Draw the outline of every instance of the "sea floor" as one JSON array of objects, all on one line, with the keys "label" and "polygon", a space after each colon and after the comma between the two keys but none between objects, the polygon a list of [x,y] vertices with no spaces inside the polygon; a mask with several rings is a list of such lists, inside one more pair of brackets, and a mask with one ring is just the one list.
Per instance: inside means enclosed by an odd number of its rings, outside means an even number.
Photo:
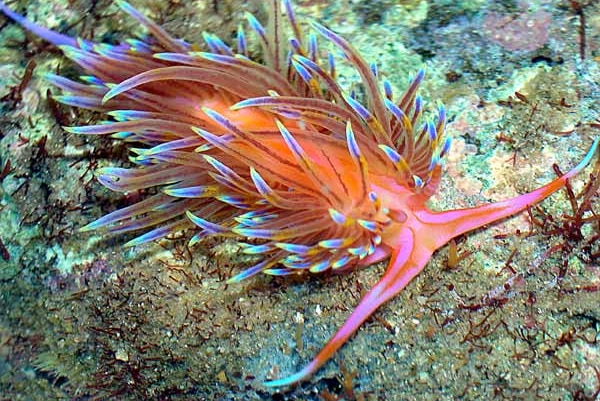
[{"label": "sea floor", "polygon": [[[0,400],[448,400],[531,399],[572,400],[597,399],[600,389],[600,201],[598,191],[600,164],[595,162],[561,191],[528,212],[456,239],[458,261],[452,260],[448,246],[437,252],[424,271],[398,296],[373,315],[335,357],[307,381],[291,388],[267,389],[260,382],[296,372],[316,354],[386,268],[383,263],[346,274],[284,278],[261,276],[232,286],[224,281],[252,261],[235,243],[211,237],[190,250],[185,235],[132,249],[121,246],[132,237],[78,232],[83,225],[144,195],[112,193],[95,180],[94,171],[103,166],[127,165],[127,148],[116,140],[65,133],[62,125],[83,125],[99,117],[56,104],[49,94],[59,94],[42,77],[50,71],[76,78],[79,70],[57,50],[0,16]],[[445,210],[505,199],[536,188],[556,177],[553,163],[563,172],[578,163],[600,131],[600,3],[592,1],[537,0],[528,2],[512,1],[384,0],[370,1],[294,1],[299,20],[316,20],[344,36],[401,92],[411,74],[424,65],[428,71],[421,92],[427,106],[445,103],[453,142],[441,188],[431,203],[432,209]],[[37,23],[70,35],[109,42],[145,33],[109,0],[15,1],[8,4]],[[199,44],[205,29],[230,38],[248,10],[264,20],[266,13],[260,1],[138,1],[131,2],[177,37]],[[339,79],[350,91],[357,75],[340,64]]]}]

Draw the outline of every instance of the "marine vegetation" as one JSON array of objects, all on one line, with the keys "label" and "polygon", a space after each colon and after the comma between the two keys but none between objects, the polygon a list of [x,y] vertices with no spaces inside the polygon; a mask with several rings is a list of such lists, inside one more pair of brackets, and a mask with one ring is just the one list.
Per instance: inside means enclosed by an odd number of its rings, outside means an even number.
[{"label": "marine vegetation", "polygon": [[[46,78],[64,92],[55,99],[66,105],[105,113],[111,120],[100,124],[64,128],[68,132],[86,135],[108,135],[131,144],[130,168],[100,168],[97,179],[109,189],[124,193],[155,188],[157,192],[88,224],[82,231],[103,230],[115,234],[138,231],[142,233],[125,246],[137,246],[185,230],[196,229],[191,241],[193,245],[209,235],[239,240],[245,254],[256,255],[257,263],[228,280],[233,284],[260,273],[282,275],[347,271],[358,266],[367,266],[389,258],[388,268],[377,284],[367,292],[345,322],[310,363],[293,375],[263,383],[267,386],[284,386],[306,379],[323,365],[378,307],[398,294],[426,265],[434,252],[454,237],[518,213],[550,196],[586,167],[598,149],[598,139],[581,162],[569,172],[529,193],[496,203],[458,210],[431,211],[426,202],[438,189],[450,140],[445,134],[446,110],[440,104],[433,119],[424,118],[424,103],[416,92],[425,75],[422,69],[411,78],[404,93],[396,96],[375,65],[367,63],[350,43],[322,25],[312,22],[307,36],[297,20],[289,0],[268,2],[270,18],[268,28],[248,14],[247,24],[263,50],[258,55],[251,51],[244,28],[240,29],[233,47],[211,34],[203,35],[207,51],[172,36],[124,1],[117,1],[119,7],[146,28],[153,38],[145,40],[131,39],[114,46],[70,37],[33,24],[0,2],[0,10],[25,28],[57,46],[85,72],[78,82],[51,73]],[[344,90],[336,80],[336,61],[341,57],[361,77],[357,86],[365,96]]]}]

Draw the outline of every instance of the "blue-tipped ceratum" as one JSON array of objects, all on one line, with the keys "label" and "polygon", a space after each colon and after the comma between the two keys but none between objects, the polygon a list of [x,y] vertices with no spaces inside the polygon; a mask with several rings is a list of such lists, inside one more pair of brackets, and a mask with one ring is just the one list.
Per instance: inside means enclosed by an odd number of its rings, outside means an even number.
[{"label": "blue-tipped ceratum", "polygon": [[[269,28],[248,14],[248,26],[263,49],[258,59],[249,55],[245,30],[240,26],[233,48],[211,34],[204,34],[207,52],[197,52],[188,42],[173,38],[123,0],[116,4],[148,30],[151,39],[129,40],[117,45],[99,44],[63,35],[35,25],[0,2],[1,11],[30,31],[57,46],[85,72],[80,82],[50,74],[46,79],[64,91],[57,99],[68,105],[107,113],[113,120],[97,125],[65,128],[70,132],[86,135],[110,135],[133,144],[130,168],[105,168],[99,171],[98,179],[113,191],[126,192],[159,187],[158,193],[88,224],[82,230],[103,229],[116,233],[139,231],[143,233],[126,245],[139,245],[184,229],[197,228],[192,243],[213,235],[238,239],[244,253],[258,256],[259,262],[228,280],[231,284],[261,273],[280,275],[344,271],[390,258],[387,270],[316,357],[296,374],[264,383],[268,386],[284,386],[306,379],[325,363],[378,307],[399,293],[425,266],[433,253],[454,237],[519,212],[551,195],[586,167],[598,149],[597,139],[581,163],[563,176],[530,193],[500,202],[466,209],[435,212],[428,209],[425,202],[437,190],[450,141],[444,134],[447,113],[442,105],[433,120],[422,121],[422,100],[416,93],[425,71],[419,70],[399,97],[394,95],[390,84],[381,80],[376,67],[367,63],[348,41],[315,22],[311,24],[313,32],[305,36],[288,1],[271,0]],[[359,98],[345,92],[337,82],[335,57],[318,46],[318,37],[339,51],[343,60],[357,71],[366,96]]]}]

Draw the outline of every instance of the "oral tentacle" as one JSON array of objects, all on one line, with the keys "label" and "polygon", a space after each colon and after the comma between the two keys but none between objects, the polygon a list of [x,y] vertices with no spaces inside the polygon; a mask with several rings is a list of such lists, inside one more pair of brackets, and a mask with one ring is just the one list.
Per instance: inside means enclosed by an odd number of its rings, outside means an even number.
[{"label": "oral tentacle", "polygon": [[465,233],[518,213],[543,200],[565,186],[568,180],[583,170],[590,162],[598,150],[600,138],[597,138],[585,156],[580,163],[568,172],[545,185],[531,192],[502,201],[471,208],[438,212],[432,212],[426,209],[415,211],[415,215],[420,222],[431,227],[431,238],[435,243],[437,248],[441,247],[451,239]]},{"label": "oral tentacle", "polygon": [[290,385],[303,380],[307,378],[329,360],[332,356],[358,329],[377,309],[404,289],[409,282],[423,270],[434,250],[421,245],[418,234],[407,228],[403,230],[398,239],[387,269],[384,275],[370,291],[364,296],[345,322],[316,356],[302,369],[296,373],[283,378],[265,382],[264,386],[273,387]]}]

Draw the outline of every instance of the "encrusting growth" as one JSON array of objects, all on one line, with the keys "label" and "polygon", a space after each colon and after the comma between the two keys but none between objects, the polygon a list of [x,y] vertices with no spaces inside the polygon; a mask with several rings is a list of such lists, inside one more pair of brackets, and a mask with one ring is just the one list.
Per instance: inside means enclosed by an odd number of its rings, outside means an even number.
[{"label": "encrusting growth", "polygon": [[[243,28],[238,31],[236,46],[230,47],[214,35],[204,34],[207,52],[197,52],[189,43],[171,36],[124,1],[116,3],[148,30],[153,39],[131,39],[117,45],[99,44],[62,35],[34,24],[0,3],[0,10],[25,28],[57,46],[86,72],[79,82],[49,73],[47,80],[64,91],[55,99],[67,105],[106,113],[113,120],[96,125],[64,128],[69,132],[88,135],[109,135],[132,144],[131,168],[102,168],[97,178],[110,189],[121,192],[160,187],[160,192],[88,224],[83,230],[103,229],[116,234],[140,229],[144,233],[126,244],[133,247],[184,229],[197,228],[192,244],[212,235],[240,239],[245,254],[257,255],[259,262],[228,280],[233,283],[260,273],[279,275],[341,271],[390,258],[387,270],[316,357],[296,374],[264,383],[268,386],[284,386],[306,379],[325,363],[378,307],[399,293],[425,266],[433,253],[454,237],[519,212],[553,194],[588,164],[599,147],[597,139],[581,163],[564,175],[530,193],[500,202],[467,209],[433,212],[425,204],[437,190],[450,140],[445,136],[446,110],[440,105],[435,120],[423,121],[423,102],[416,92],[425,72],[417,72],[402,95],[394,96],[390,84],[381,78],[374,64],[368,64],[349,42],[317,23],[311,23],[312,32],[305,37],[288,1],[271,0],[268,29],[250,14],[246,22],[262,46],[261,62],[250,57]],[[318,37],[339,50],[344,61],[356,69],[365,93],[364,99],[345,92],[336,81],[335,57],[318,46]]]}]

